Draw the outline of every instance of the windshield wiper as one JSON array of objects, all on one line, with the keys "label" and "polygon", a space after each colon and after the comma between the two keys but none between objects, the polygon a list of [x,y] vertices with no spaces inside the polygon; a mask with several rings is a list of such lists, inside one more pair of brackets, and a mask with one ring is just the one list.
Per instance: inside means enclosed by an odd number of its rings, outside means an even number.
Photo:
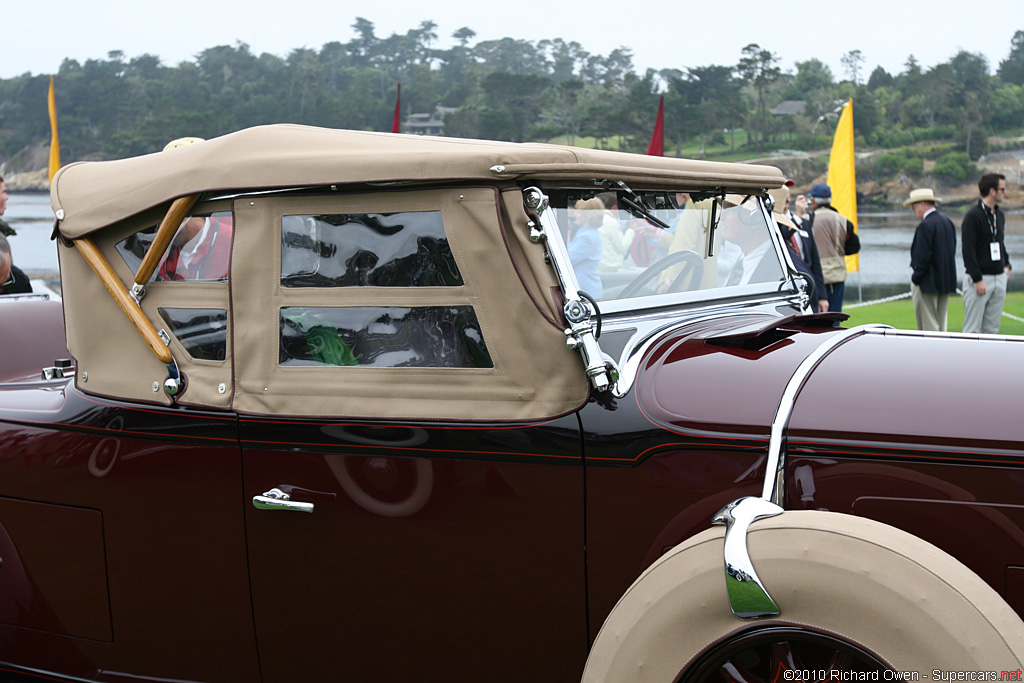
[{"label": "windshield wiper", "polygon": [[605,180],[601,183],[604,189],[617,192],[619,205],[625,208],[635,217],[644,219],[653,225],[662,229],[670,229],[669,225],[653,215],[640,197],[627,186],[624,182],[620,181]]}]

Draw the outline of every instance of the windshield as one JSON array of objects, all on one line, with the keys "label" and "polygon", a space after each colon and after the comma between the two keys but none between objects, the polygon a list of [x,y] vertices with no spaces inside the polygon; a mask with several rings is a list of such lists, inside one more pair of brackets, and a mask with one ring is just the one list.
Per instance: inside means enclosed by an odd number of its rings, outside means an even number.
[{"label": "windshield", "polygon": [[705,294],[717,290],[769,283],[777,286],[784,278],[784,271],[770,233],[771,228],[758,198],[733,195],[693,200],[688,193],[658,193],[657,197],[644,197],[651,215],[668,227],[663,229],[632,211],[619,207],[616,192],[595,195],[567,193],[564,207],[553,209],[580,290],[597,300],[605,302],[670,294],[696,293],[693,298],[735,294],[740,290]]}]

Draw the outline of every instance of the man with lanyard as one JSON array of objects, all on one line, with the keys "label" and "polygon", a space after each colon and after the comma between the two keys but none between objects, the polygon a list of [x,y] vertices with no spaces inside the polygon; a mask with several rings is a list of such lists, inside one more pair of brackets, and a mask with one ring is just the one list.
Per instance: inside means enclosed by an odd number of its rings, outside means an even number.
[{"label": "man with lanyard", "polygon": [[966,273],[963,285],[963,295],[965,311],[963,331],[971,333],[998,333],[1006,294],[1007,282],[1011,267],[1004,243],[1005,216],[997,202],[1005,197],[1006,189],[1005,175],[992,173],[982,176],[978,184],[980,196],[979,202],[967,212],[962,223],[962,251]]}]

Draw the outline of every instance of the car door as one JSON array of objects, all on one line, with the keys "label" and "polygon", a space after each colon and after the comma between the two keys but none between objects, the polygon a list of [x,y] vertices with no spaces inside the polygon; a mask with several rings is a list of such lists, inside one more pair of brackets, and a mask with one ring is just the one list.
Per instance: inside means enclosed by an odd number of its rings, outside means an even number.
[{"label": "car door", "polygon": [[232,257],[235,381],[234,405],[241,415],[247,545],[257,640],[264,683],[304,680],[398,680],[425,677],[450,680],[517,680],[579,676],[587,648],[584,554],[584,481],[576,410],[586,399],[586,380],[555,322],[542,314],[509,256],[501,227],[509,220],[494,188],[460,188],[294,197],[251,196],[235,201],[236,242]]},{"label": "car door", "polygon": [[[438,424],[401,425],[261,419],[243,421],[247,537],[257,638],[264,683],[304,680],[403,680],[427,677],[443,680],[507,680],[570,679],[581,671],[586,651],[583,527],[583,478],[575,416],[544,425],[451,427]],[[310,511],[255,506],[249,501],[276,488],[295,502],[313,503]]]}]

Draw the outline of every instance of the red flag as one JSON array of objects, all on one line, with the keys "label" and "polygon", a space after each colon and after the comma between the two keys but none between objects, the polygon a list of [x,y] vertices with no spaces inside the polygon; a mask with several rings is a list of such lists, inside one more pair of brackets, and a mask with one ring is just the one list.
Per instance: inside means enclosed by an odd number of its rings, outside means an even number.
[{"label": "red flag", "polygon": [[646,154],[654,156],[664,156],[664,113],[663,109],[664,103],[664,96],[662,95],[659,101],[659,105],[654,130]]},{"label": "red flag", "polygon": [[400,133],[400,97],[401,87],[399,82],[397,88],[396,104],[394,112],[391,133]]}]

